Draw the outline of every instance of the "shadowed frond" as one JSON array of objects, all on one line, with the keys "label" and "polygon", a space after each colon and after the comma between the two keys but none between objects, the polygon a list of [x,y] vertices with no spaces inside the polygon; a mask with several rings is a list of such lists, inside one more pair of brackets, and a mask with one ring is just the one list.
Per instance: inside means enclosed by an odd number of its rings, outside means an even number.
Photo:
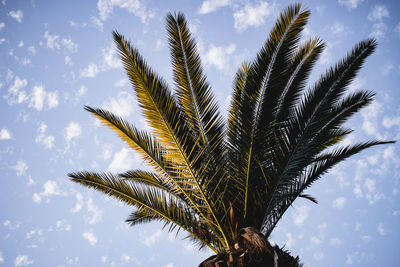
[{"label": "shadowed frond", "polygon": [[163,221],[167,224],[172,223],[185,230],[215,251],[217,251],[211,245],[206,243],[203,239],[195,234],[192,230],[195,229],[199,222],[194,221],[195,218],[189,208],[182,202],[171,194],[166,194],[162,191],[155,189],[141,187],[128,181],[106,173],[76,172],[78,173],[70,173],[69,175],[72,181],[79,183],[83,185],[103,192],[124,202],[129,205],[134,205],[140,210],[144,210],[147,215],[145,220],[149,220],[149,215]]},{"label": "shadowed frond", "polygon": [[[195,41],[189,31],[186,20],[182,13],[175,14],[177,15],[168,14],[166,19],[169,38],[174,78],[177,88],[177,96],[179,103],[186,115],[187,121],[195,134],[201,138],[201,146],[206,146],[207,155],[211,156],[218,159],[222,157],[222,149],[221,145],[223,139],[222,118],[218,110],[218,106],[207,82],[201,66],[201,61],[197,50]],[[216,165],[215,159],[212,164]]]}]

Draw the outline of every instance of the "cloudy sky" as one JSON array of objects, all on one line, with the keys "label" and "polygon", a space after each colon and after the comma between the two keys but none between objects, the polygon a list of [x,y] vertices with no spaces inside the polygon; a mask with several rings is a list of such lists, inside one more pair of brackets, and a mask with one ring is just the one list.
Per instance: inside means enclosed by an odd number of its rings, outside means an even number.
[{"label": "cloudy sky", "polygon": [[[130,39],[152,66],[172,85],[171,71],[164,19],[167,12],[180,11],[185,13],[196,38],[204,67],[224,114],[229,104],[233,74],[244,60],[251,60],[264,41],[276,17],[289,1],[236,0],[176,1],[107,0],[73,1],[1,0],[0,5],[0,266],[143,266],[178,267],[195,266],[212,253],[206,250],[200,252],[180,234],[176,237],[161,229],[159,223],[130,228],[123,222],[132,209],[114,200],[68,181],[67,173],[79,170],[120,171],[143,166],[143,161],[128,149],[114,134],[83,110],[83,105],[105,107],[131,121],[138,127],[146,127],[127,79],[116,56],[111,31],[116,29]],[[336,167],[307,192],[319,199],[319,205],[298,199],[277,226],[270,239],[299,256],[306,266],[398,266],[400,262],[398,250],[400,243],[400,146],[396,144],[372,148]],[[377,50],[367,61],[365,66],[348,90],[367,89],[377,93],[376,101],[351,120],[348,124],[357,131],[344,141],[348,143],[371,139],[400,139],[400,49],[400,2],[363,0],[311,1],[302,1],[313,12],[303,37],[321,36],[327,46],[310,79],[310,85],[323,72],[347,53],[357,41],[370,37],[376,38],[380,44]]]}]

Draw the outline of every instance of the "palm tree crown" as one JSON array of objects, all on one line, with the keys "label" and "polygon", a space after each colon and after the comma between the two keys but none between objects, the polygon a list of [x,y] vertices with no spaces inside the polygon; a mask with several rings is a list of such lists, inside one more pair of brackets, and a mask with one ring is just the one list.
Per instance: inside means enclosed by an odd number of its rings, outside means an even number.
[{"label": "palm tree crown", "polygon": [[338,146],[339,142],[353,131],[343,125],[350,117],[374,99],[374,94],[366,91],[345,92],[366,59],[376,48],[376,40],[368,39],[357,44],[350,53],[324,74],[311,88],[305,89],[308,76],[324,47],[324,43],[317,37],[301,43],[300,38],[310,13],[298,4],[289,7],[280,15],[268,38],[253,61],[243,64],[237,72],[234,82],[232,98],[228,118],[224,119],[218,110],[218,105],[203,72],[195,41],[188,29],[185,17],[180,13],[167,15],[167,28],[173,68],[174,93],[168,86],[150,67],[135,48],[119,32],[114,32],[114,38],[124,67],[135,92],[141,109],[151,129],[151,133],[137,128],[120,117],[100,108],[84,107],[114,131],[153,168],[153,172],[138,170],[132,170],[119,174],[88,172],[84,171],[68,174],[73,181],[103,192],[136,207],[126,221],[133,225],[153,221],[162,221],[172,230],[184,229],[194,241],[219,253],[229,250],[237,241],[240,228],[253,227],[268,237],[284,213],[298,196],[317,202],[314,198],[303,191],[337,163],[371,146],[389,143],[384,141],[369,141],[352,145]]}]

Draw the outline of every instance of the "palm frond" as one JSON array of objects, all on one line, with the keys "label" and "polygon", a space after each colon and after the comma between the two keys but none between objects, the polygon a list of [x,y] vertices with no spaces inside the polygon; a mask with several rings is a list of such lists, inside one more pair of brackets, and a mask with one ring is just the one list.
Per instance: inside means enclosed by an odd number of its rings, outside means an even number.
[{"label": "palm frond", "polygon": [[277,194],[274,200],[273,206],[267,214],[263,223],[263,232],[267,237],[271,233],[277,223],[285,212],[292,204],[297,197],[301,195],[304,190],[317,180],[331,168],[348,158],[372,146],[395,143],[392,141],[369,141],[367,142],[361,143],[338,148],[329,153],[325,153],[321,154],[315,159],[313,164],[307,168],[307,170],[294,181],[290,186],[285,189],[281,189],[280,194]]},{"label": "palm frond", "polygon": [[204,244],[209,246],[212,250],[217,251],[211,244],[207,244],[202,238],[196,235],[192,230],[194,224],[192,210],[181,201],[172,195],[156,189],[151,189],[139,186],[135,184],[108,173],[77,172],[69,174],[71,180],[82,185],[95,189],[126,203],[126,204],[135,206],[139,209],[146,210],[147,213],[157,217],[167,223],[172,223],[176,225],[203,242]]},{"label": "palm frond", "polygon": [[271,108],[275,107],[277,100],[282,92],[279,88],[284,88],[282,74],[287,76],[286,69],[295,48],[301,32],[306,22],[309,15],[309,11],[300,11],[301,5],[294,5],[287,8],[281,15],[270,34],[270,36],[265,45],[258,54],[249,71],[249,82],[246,84],[245,91],[247,105],[254,107],[250,117],[245,126],[247,135],[250,133],[246,157],[245,176],[245,183],[244,208],[243,213],[246,218],[249,204],[253,206],[255,202],[251,199],[258,196],[254,196],[248,197],[253,193],[249,186],[257,186],[261,184],[256,181],[249,184],[250,177],[260,177],[251,173],[259,169],[254,159],[257,157],[261,160],[265,156],[264,149],[266,127],[269,127],[272,121],[271,116],[272,112]]},{"label": "palm frond", "polygon": [[185,17],[181,12],[175,15],[168,14],[166,18],[173,69],[174,79],[177,86],[177,94],[179,103],[186,115],[187,121],[197,136],[201,137],[202,145],[207,147],[207,154],[211,153],[215,156],[220,157],[222,152],[221,143],[223,137],[222,124],[223,120],[218,110],[218,106],[201,67],[201,61],[197,50],[195,41],[189,31]]},{"label": "palm frond", "polygon": [[[202,202],[200,205],[195,203],[194,199],[188,196],[188,198],[198,210],[203,219],[210,222],[210,227],[217,227],[219,232],[225,241],[225,248],[229,247],[225,234],[221,226],[220,220],[217,216],[214,209],[214,204],[203,186],[201,177],[198,172],[195,166],[199,166],[196,161],[201,159],[200,155],[205,152],[201,148],[197,150],[198,141],[193,140],[193,134],[185,119],[183,112],[176,102],[166,85],[147,65],[135,48],[134,50],[128,41],[121,35],[114,31],[114,38],[118,48],[121,59],[134,88],[139,101],[139,104],[157,139],[164,145],[169,157],[177,164],[186,168],[185,172],[179,172],[181,177],[175,177],[175,181],[182,183],[188,181],[192,182],[195,186],[190,188],[193,195]],[[211,214],[212,222],[207,218],[206,214]]]}]

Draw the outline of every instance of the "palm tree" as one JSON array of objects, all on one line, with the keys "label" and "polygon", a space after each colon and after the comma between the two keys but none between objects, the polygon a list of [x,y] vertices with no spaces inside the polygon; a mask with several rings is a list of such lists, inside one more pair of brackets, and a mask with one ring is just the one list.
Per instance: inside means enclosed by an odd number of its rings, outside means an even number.
[{"label": "palm tree", "polygon": [[377,145],[391,143],[377,140],[342,146],[337,144],[353,131],[343,125],[352,115],[373,101],[375,94],[365,91],[345,92],[366,59],[376,48],[376,40],[368,39],[357,44],[349,54],[329,70],[309,89],[305,90],[306,81],[314,65],[324,48],[324,43],[316,37],[300,44],[300,37],[311,11],[301,9],[300,3],[290,6],[280,15],[268,38],[253,61],[243,64],[237,72],[234,82],[232,98],[228,118],[224,119],[218,110],[218,105],[203,72],[195,41],[188,29],[184,14],[168,14],[166,19],[176,92],[171,91],[165,81],[156,74],[132,45],[118,32],[113,33],[123,65],[135,92],[141,109],[152,131],[140,130],[123,119],[103,109],[85,106],[86,110],[93,114],[116,133],[152,167],[154,171],[132,170],[119,174],[89,172],[85,171],[68,174],[73,181],[105,193],[135,207],[126,221],[132,226],[152,221],[161,221],[171,230],[183,230],[202,247],[208,247],[217,254],[203,262],[200,266],[279,266],[299,266],[298,260],[277,247],[272,247],[267,240],[272,231],[282,216],[298,196],[317,203],[315,198],[303,192],[313,183],[336,164],[365,149]]}]

